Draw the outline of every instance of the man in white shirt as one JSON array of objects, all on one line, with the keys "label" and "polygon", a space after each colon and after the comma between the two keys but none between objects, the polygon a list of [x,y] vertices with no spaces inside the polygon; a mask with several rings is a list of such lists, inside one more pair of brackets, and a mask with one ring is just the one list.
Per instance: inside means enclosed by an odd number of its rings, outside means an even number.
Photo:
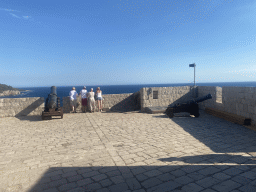
[{"label": "man in white shirt", "polygon": [[76,98],[78,95],[75,89],[75,87],[73,87],[69,94],[70,98],[70,102],[72,109],[72,113],[74,113],[75,112],[76,114],[76,104],[77,98]]},{"label": "man in white shirt", "polygon": [[84,112],[86,112],[87,100],[87,91],[85,85],[82,90],[80,92],[81,97],[82,101],[82,112],[86,113]]}]

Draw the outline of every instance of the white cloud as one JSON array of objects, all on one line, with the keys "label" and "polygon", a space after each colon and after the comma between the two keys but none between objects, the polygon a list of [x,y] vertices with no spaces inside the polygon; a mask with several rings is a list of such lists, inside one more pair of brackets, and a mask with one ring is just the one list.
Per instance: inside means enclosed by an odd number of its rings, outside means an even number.
[{"label": "white cloud", "polygon": [[19,11],[11,9],[1,8],[0,7],[0,11],[14,12],[19,12]]},{"label": "white cloud", "polygon": [[30,16],[21,16],[25,19],[30,19],[32,17]]},{"label": "white cloud", "polygon": [[20,19],[24,19],[27,20],[33,18],[30,16],[21,16],[21,14],[16,14],[18,13],[15,14],[10,12],[21,12],[19,11],[11,9],[1,8],[0,7],[0,11],[4,11],[9,12],[9,14],[13,17]]},{"label": "white cloud", "polygon": [[15,14],[11,13],[9,14],[16,18],[21,18]]}]

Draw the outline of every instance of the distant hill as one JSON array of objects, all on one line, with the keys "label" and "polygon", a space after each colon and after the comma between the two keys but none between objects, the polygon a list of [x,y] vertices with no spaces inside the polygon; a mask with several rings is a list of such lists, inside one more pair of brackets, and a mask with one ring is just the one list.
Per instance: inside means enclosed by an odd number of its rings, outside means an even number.
[{"label": "distant hill", "polygon": [[23,90],[15,88],[14,88],[11,86],[6,85],[4,84],[0,84],[0,93],[3,93],[4,91],[11,90],[19,91],[23,91]]}]

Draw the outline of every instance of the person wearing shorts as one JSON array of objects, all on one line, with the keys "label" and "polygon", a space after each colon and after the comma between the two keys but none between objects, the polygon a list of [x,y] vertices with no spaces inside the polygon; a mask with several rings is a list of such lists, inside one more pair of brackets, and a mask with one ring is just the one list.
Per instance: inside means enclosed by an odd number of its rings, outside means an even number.
[{"label": "person wearing shorts", "polygon": [[70,98],[70,103],[72,110],[73,114],[75,112],[76,114],[76,107],[77,101],[76,103],[77,99],[76,97],[78,96],[78,95],[75,89],[75,87],[73,87],[69,94]]},{"label": "person wearing shorts", "polygon": [[91,88],[91,91],[87,93],[88,103],[89,110],[91,113],[95,111],[95,102],[93,88]]},{"label": "person wearing shorts", "polygon": [[87,102],[87,91],[85,85],[82,90],[80,92],[81,97],[82,101],[82,112],[86,113],[84,112],[86,112]]},{"label": "person wearing shorts", "polygon": [[98,109],[98,111],[101,111],[102,113],[102,90],[101,92],[100,87],[98,87],[96,91],[96,97]]}]

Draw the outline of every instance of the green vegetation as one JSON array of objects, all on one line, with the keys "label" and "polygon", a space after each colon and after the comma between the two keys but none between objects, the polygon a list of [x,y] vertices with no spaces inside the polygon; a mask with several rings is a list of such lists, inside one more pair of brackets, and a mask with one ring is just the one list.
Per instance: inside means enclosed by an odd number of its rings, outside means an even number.
[{"label": "green vegetation", "polygon": [[23,90],[15,88],[14,88],[11,86],[6,85],[4,84],[0,84],[0,93],[3,93],[3,91],[10,90],[12,90],[23,91]]}]

